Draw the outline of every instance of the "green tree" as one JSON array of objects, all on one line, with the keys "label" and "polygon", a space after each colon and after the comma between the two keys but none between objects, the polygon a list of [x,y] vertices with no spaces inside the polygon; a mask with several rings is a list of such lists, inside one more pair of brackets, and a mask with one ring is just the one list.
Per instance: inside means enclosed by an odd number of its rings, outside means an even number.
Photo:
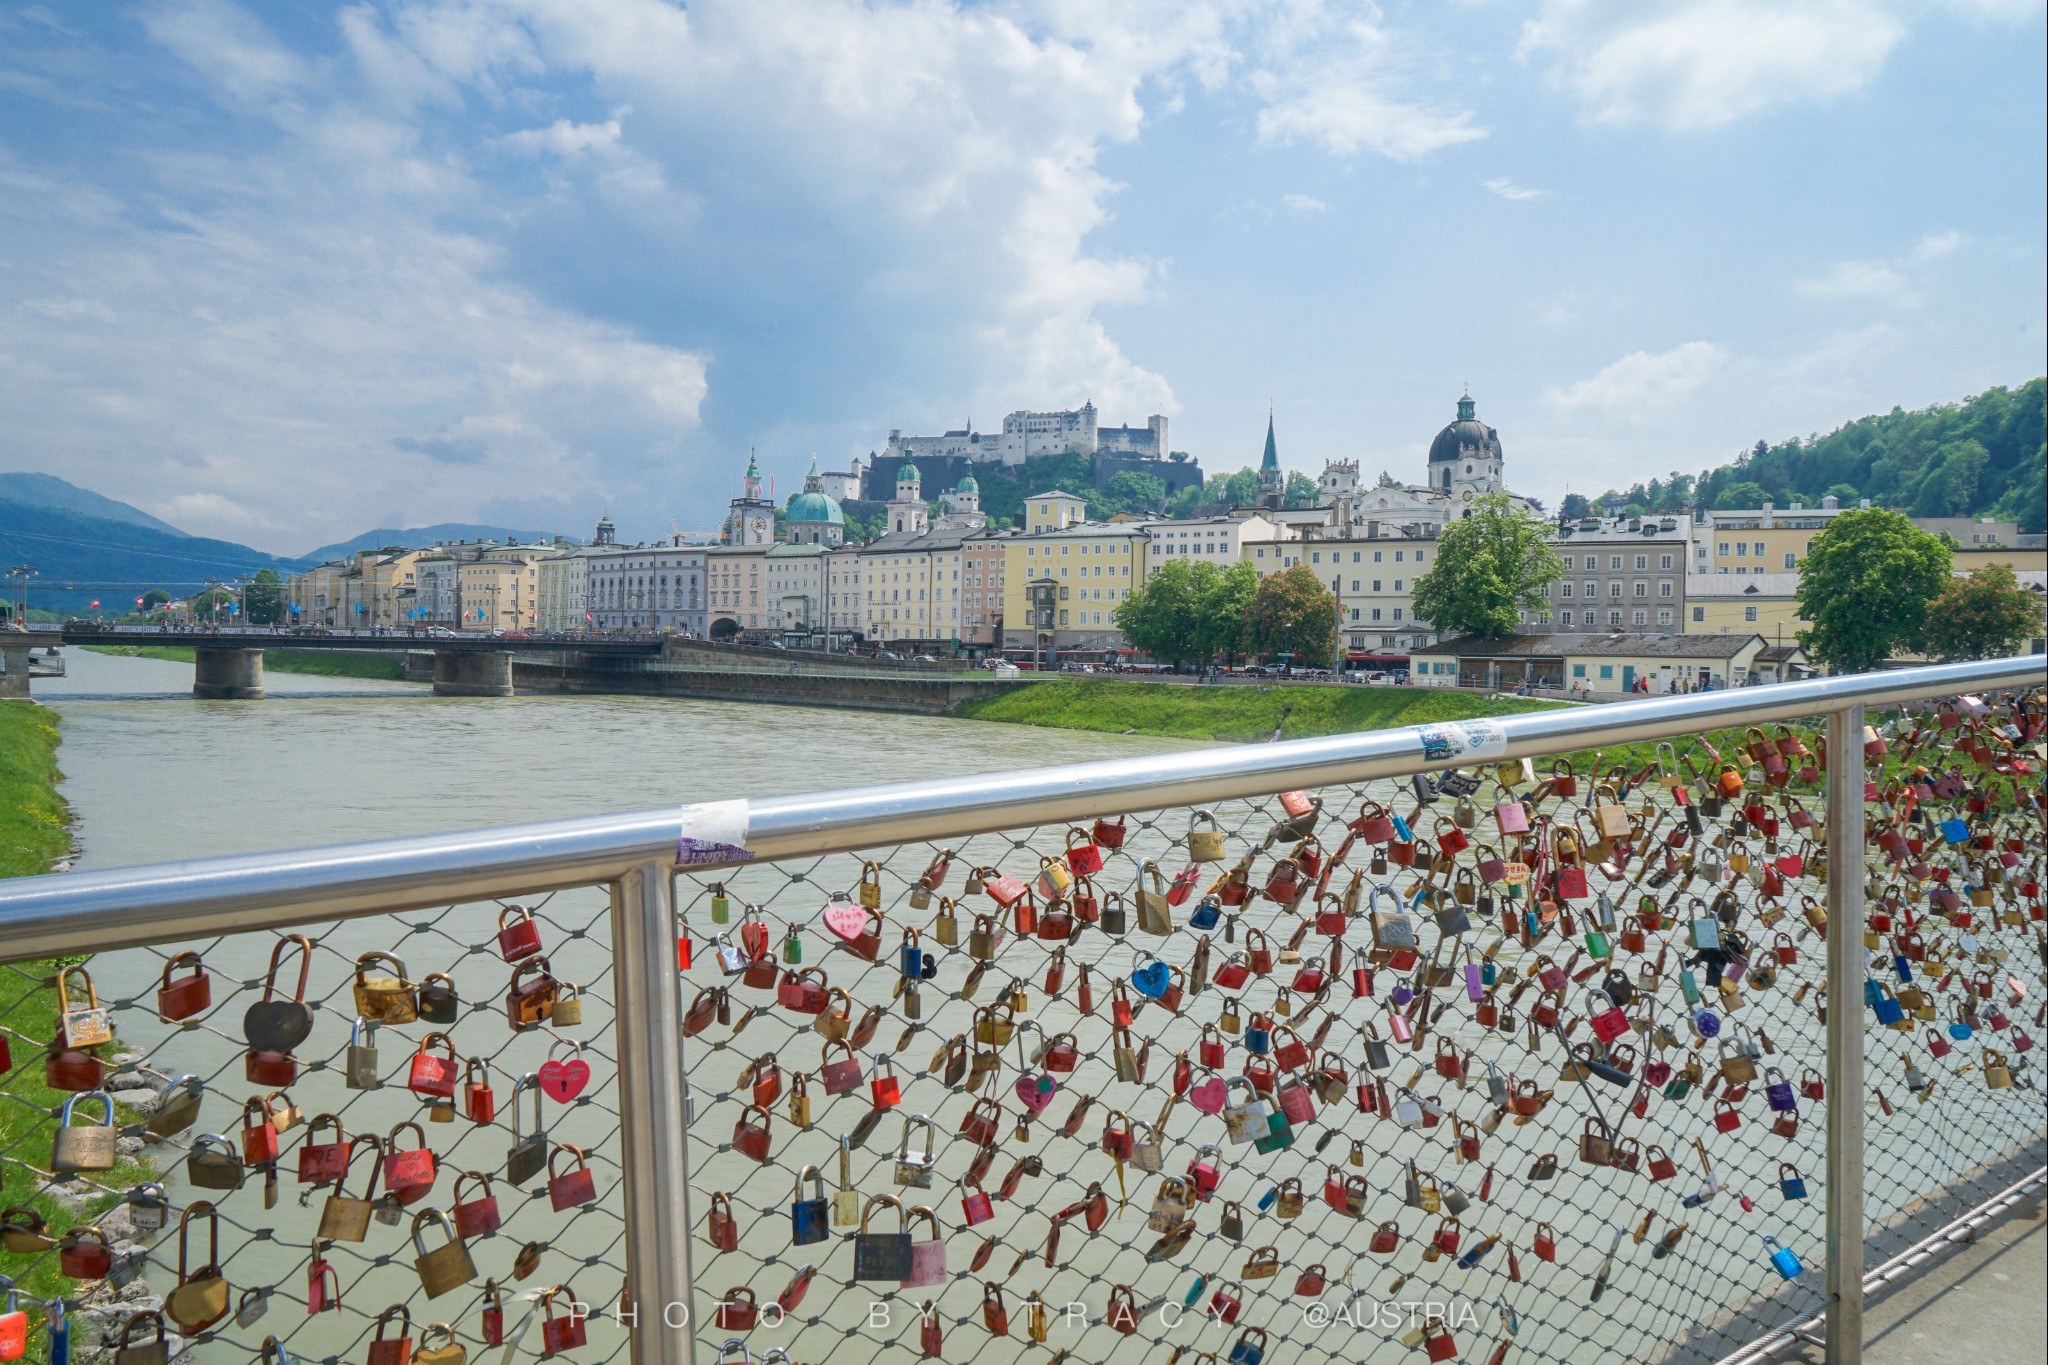
[{"label": "green tree", "polygon": [[1176,666],[1203,656],[1204,615],[1211,587],[1222,574],[1215,564],[1171,558],[1148,576],[1144,584],[1114,610],[1115,623],[1129,644],[1158,661]]},{"label": "green tree", "polygon": [[1126,470],[1112,474],[1101,492],[1089,494],[1091,516],[1100,521],[1124,512],[1148,514],[1159,512],[1165,500],[1166,492],[1164,481],[1154,475]]},{"label": "green tree", "polygon": [[1414,613],[1443,635],[1469,634],[1495,638],[1515,634],[1522,612],[1547,610],[1546,587],[1564,574],[1563,562],[1551,546],[1548,526],[1523,514],[1504,494],[1496,492],[1477,498],[1466,517],[1447,524],[1438,541],[1434,566],[1414,583]]},{"label": "green tree", "polygon": [[1592,505],[1586,497],[1580,494],[1572,493],[1565,496],[1560,506],[1560,516],[1566,521],[1576,521],[1589,518],[1594,515]]},{"label": "green tree", "polygon": [[1813,539],[1801,565],[1797,600],[1800,615],[1813,623],[1799,638],[1812,656],[1838,674],[1877,670],[1894,652],[1920,646],[1929,606],[1949,579],[1951,556],[1938,538],[1916,528],[1906,516],[1880,508],[1843,512]]},{"label": "green tree", "polygon": [[1241,560],[1216,575],[1204,598],[1198,657],[1207,660],[1219,659],[1232,667],[1249,648],[1246,639],[1251,608],[1262,579],[1253,563]]},{"label": "green tree", "polygon": [[1858,489],[1850,483],[1835,483],[1825,490],[1824,497],[1833,496],[1841,507],[1850,507],[1856,504],[1860,496]]},{"label": "green tree", "polygon": [[1314,479],[1298,471],[1290,471],[1287,475],[1283,492],[1283,506],[1290,508],[1303,508],[1315,506],[1321,493]]},{"label": "green tree", "polygon": [[1244,620],[1247,649],[1269,657],[1290,653],[1295,663],[1321,667],[1331,660],[1335,639],[1335,599],[1311,570],[1300,565],[1260,581]]},{"label": "green tree", "polygon": [[153,611],[172,600],[169,591],[158,588],[148,590],[142,596],[143,611]]},{"label": "green tree", "polygon": [[259,570],[245,590],[243,601],[243,615],[248,624],[265,625],[277,623],[284,615],[283,581],[276,571],[267,568]]},{"label": "green tree", "polygon": [[1762,502],[1770,498],[1769,492],[1755,481],[1743,481],[1730,484],[1723,488],[1715,498],[1714,507],[1718,510],[1759,508]]},{"label": "green tree", "polygon": [[2019,654],[2031,636],[2040,632],[2043,615],[2041,601],[2018,584],[2014,571],[2005,564],[1983,565],[1964,577],[1949,577],[1928,607],[1924,636],[1925,652],[1942,663],[2002,657]]}]

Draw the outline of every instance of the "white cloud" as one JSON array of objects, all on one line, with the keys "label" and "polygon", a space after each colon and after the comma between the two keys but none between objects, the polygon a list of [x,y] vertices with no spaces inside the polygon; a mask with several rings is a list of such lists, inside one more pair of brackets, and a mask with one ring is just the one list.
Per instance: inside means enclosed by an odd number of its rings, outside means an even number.
[{"label": "white cloud", "polygon": [[1608,365],[1592,377],[1561,390],[1551,389],[1546,396],[1553,405],[1568,412],[1625,414],[1640,417],[1653,416],[1706,383],[1727,363],[1731,354],[1723,347],[1707,341],[1692,341],[1661,353],[1635,352]]},{"label": "white cloud", "polygon": [[1917,261],[1928,261],[1949,255],[1961,245],[1964,239],[1960,231],[1949,230],[1938,233],[1927,233],[1912,251],[1912,258]]},{"label": "white cloud", "polygon": [[1779,104],[1826,102],[1858,90],[1875,76],[1907,30],[1885,0],[1545,0],[1541,13],[1523,27],[1520,54],[1546,62],[1551,81],[1574,94],[1596,121],[1620,124],[1651,123],[1679,130],[1713,129]]},{"label": "white cloud", "polygon": [[1260,139],[1273,143],[1315,142],[1339,157],[1367,151],[1399,161],[1415,161],[1445,148],[1487,136],[1466,110],[1441,108],[1403,95],[1406,84],[1391,33],[1369,19],[1339,23],[1326,16],[1321,24],[1303,23],[1278,60],[1252,73],[1251,86],[1268,103],[1256,119]]},{"label": "white cloud", "polygon": [[618,146],[622,129],[617,115],[602,124],[578,124],[559,118],[549,128],[516,131],[501,140],[513,150],[532,155],[544,152],[564,158],[614,149]]},{"label": "white cloud", "polygon": [[1795,288],[1806,297],[1835,300],[1868,299],[1899,301],[1910,295],[1906,277],[1886,263],[1870,261],[1837,262],[1824,276],[1797,281]]},{"label": "white cloud", "polygon": [[1506,177],[1494,177],[1483,182],[1483,187],[1497,196],[1510,201],[1527,201],[1539,199],[1547,196],[1548,192],[1541,189],[1519,186]]},{"label": "white cloud", "polygon": [[1283,196],[1282,204],[1288,212],[1296,216],[1310,216],[1326,212],[1328,205],[1321,200],[1305,194],[1291,193]]}]

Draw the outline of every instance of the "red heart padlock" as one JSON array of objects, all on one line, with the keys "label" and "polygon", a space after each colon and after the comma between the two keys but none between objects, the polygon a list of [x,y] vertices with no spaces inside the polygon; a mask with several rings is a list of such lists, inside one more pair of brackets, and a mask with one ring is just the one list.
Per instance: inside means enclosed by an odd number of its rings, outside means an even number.
[{"label": "red heart padlock", "polygon": [[541,1091],[559,1103],[567,1103],[582,1093],[591,1078],[591,1066],[579,1058],[564,1061],[551,1057],[539,1067],[536,1074]]}]

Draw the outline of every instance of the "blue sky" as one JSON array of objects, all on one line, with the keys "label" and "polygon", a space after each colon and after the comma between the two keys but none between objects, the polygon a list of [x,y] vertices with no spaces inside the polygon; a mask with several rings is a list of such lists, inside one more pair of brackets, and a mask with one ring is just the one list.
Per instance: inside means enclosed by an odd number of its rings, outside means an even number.
[{"label": "blue sky", "polygon": [[1374,6],[1328,0],[1033,0],[980,4],[757,0],[402,0],[344,5],[172,0],[87,6],[0,4],[0,467],[56,473],[195,530],[289,553],[372,526],[467,519],[583,531],[607,507],[630,537],[715,527],[750,446],[788,493],[813,454],[834,468],[886,438],[1092,399],[1108,422],[1170,414],[1174,444],[1221,471],[1255,460],[1271,403],[1284,462],[1311,472],[1338,456],[1411,479],[1464,384],[1502,434],[1511,485],[1546,499],[1721,462],[1742,446],[2024,380],[2048,368],[2043,4],[2038,0],[1488,0]]}]

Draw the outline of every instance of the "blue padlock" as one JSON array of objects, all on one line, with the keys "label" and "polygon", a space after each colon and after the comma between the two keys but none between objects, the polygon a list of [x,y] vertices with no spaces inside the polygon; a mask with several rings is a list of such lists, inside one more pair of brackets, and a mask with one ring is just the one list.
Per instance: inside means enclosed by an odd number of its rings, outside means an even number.
[{"label": "blue padlock", "polygon": [[1208,1284],[1208,1276],[1198,1273],[1195,1277],[1190,1289],[1184,1298],[1184,1307],[1192,1308],[1202,1296]]},{"label": "blue padlock", "polygon": [[1246,1029],[1244,1037],[1247,1050],[1256,1055],[1265,1055],[1270,1051],[1271,1035],[1269,1027],[1254,1024]]},{"label": "blue padlock", "polygon": [[1135,969],[1130,976],[1133,988],[1149,999],[1159,1000],[1171,986],[1171,969],[1161,960],[1154,958],[1147,963]]},{"label": "blue padlock", "polygon": [[1967,1041],[1973,1036],[1974,1032],[1973,1026],[1964,1018],[1959,1015],[1947,1027],[1947,1031],[1952,1039],[1959,1041]]},{"label": "blue padlock", "polygon": [[1902,1023],[1905,1017],[1903,1008],[1893,995],[1880,987],[1881,993],[1875,1007],[1875,1014],[1878,1024],[1889,1026]]},{"label": "blue padlock", "polygon": [[1969,827],[1966,820],[1959,818],[1951,818],[1940,822],[1939,829],[1947,843],[1954,844],[1965,842],[1970,836]]},{"label": "blue padlock", "polygon": [[914,927],[906,929],[904,940],[899,951],[899,965],[901,973],[906,979],[915,980],[922,976],[924,955],[921,951],[917,939],[917,931]]},{"label": "blue padlock", "polygon": [[1266,1353],[1267,1335],[1263,1329],[1246,1327],[1231,1348],[1228,1358],[1229,1365],[1261,1365]]},{"label": "blue padlock", "polygon": [[1681,971],[1680,982],[1683,998],[1688,1005],[1698,1006],[1701,998],[1700,991],[1695,974],[1689,968]]},{"label": "blue padlock", "polygon": [[1762,1239],[1766,1247],[1770,1249],[1770,1259],[1774,1268],[1782,1278],[1789,1281],[1803,1273],[1804,1267],[1792,1251],[1779,1245],[1775,1238],[1766,1235]]},{"label": "blue padlock", "polygon": [[1215,927],[1221,921],[1220,904],[1214,898],[1204,898],[1190,915],[1189,924],[1191,928],[1200,931],[1206,931]]},{"label": "blue padlock", "polygon": [[1777,1068],[1767,1068],[1765,1072],[1766,1082],[1765,1091],[1768,1107],[1775,1112],[1791,1112],[1797,1109],[1797,1100],[1792,1085]]},{"label": "blue padlock", "polygon": [[1396,841],[1406,843],[1414,843],[1414,836],[1412,830],[1401,816],[1395,814],[1392,819],[1396,834]]},{"label": "blue padlock", "polygon": [[1881,984],[1874,978],[1866,978],[1864,989],[1865,1004],[1874,1009],[1879,1006],[1883,995]]},{"label": "blue padlock", "polygon": [[1789,1163],[1779,1163],[1779,1183],[1782,1196],[1788,1200],[1803,1200],[1807,1198],[1807,1188],[1805,1178]]},{"label": "blue padlock", "polygon": [[1401,984],[1394,987],[1390,995],[1391,1004],[1396,1009],[1403,1009],[1414,1000],[1414,993],[1411,987],[1405,984]]},{"label": "blue padlock", "polygon": [[1489,960],[1481,964],[1482,980],[1485,986],[1491,987],[1497,984],[1498,978],[1498,967],[1493,961]]},{"label": "blue padlock", "polygon": [[1902,954],[1896,954],[1894,958],[1895,971],[1900,984],[1910,984],[1912,980],[1912,975],[1909,958]]},{"label": "blue padlock", "polygon": [[1276,1185],[1262,1195],[1257,1202],[1257,1209],[1262,1212],[1270,1210],[1276,1204],[1279,1192]]},{"label": "blue padlock", "polygon": [[1712,1039],[1717,1037],[1721,1030],[1721,1020],[1712,1010],[1701,1009],[1692,1016],[1692,1024],[1698,1035],[1704,1039]]}]

